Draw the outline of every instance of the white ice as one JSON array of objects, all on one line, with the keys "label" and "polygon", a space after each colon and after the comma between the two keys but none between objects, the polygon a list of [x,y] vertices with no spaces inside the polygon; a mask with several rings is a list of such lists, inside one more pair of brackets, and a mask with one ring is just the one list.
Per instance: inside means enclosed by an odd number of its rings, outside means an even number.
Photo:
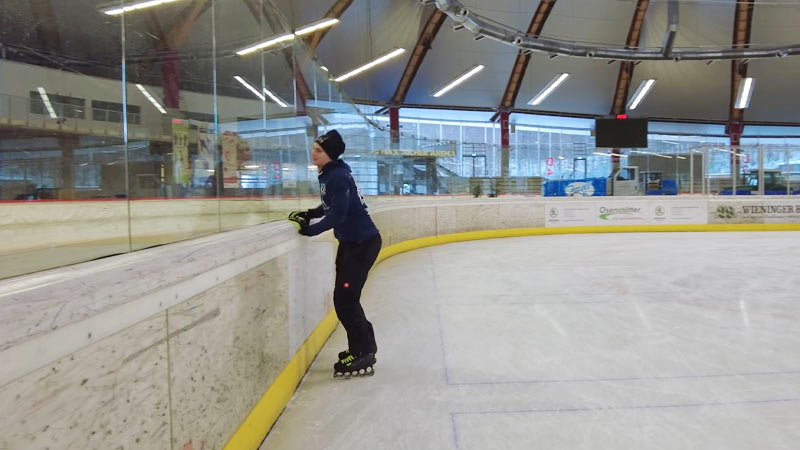
[{"label": "white ice", "polygon": [[377,333],[379,353],[374,377],[335,381],[331,375],[336,353],[346,347],[345,331],[339,326],[318,357],[289,405],[265,441],[261,449],[444,449],[451,450],[532,449],[564,450],[679,449],[800,449],[800,232],[557,235],[465,242],[417,250],[389,258],[372,270],[362,301]]}]

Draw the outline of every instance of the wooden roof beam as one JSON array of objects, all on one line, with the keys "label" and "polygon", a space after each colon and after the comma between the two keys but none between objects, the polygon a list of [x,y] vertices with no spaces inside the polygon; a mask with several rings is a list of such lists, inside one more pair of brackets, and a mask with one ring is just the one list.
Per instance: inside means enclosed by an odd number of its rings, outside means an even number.
[{"label": "wooden roof beam", "polygon": [[[625,113],[627,100],[635,66],[633,61],[625,61],[621,62],[616,86],[610,114],[616,115]],[[638,0],[631,23],[626,41],[626,48],[638,48],[642,30],[647,10],[649,6],[649,0]]]},{"label": "wooden roof beam", "polygon": [[211,0],[195,0],[183,9],[168,26],[166,29],[162,30],[158,22],[155,12],[151,11],[149,17],[149,28],[151,32],[157,36],[159,40],[154,45],[144,56],[139,63],[139,68],[144,69],[157,60],[160,52],[169,49],[177,50],[181,48],[189,37],[192,27],[197,20],[212,4]]},{"label": "wooden roof beam", "polygon": [[[741,132],[741,123],[744,117],[744,109],[735,109],[735,104],[739,86],[742,80],[747,77],[747,61],[737,60],[732,61],[730,98],[728,134],[738,134],[734,145],[738,145],[738,136]],[[754,8],[754,0],[739,0],[736,5],[734,21],[733,40],[733,47],[739,49],[748,48],[750,43],[750,37],[751,33]],[[730,133],[731,130],[736,132]]]},{"label": "wooden roof beam", "polygon": [[425,57],[441,27],[447,15],[437,8],[435,8],[421,32],[417,42],[392,98],[392,104],[398,105],[404,102],[411,85]]},{"label": "wooden roof beam", "polygon": [[[340,18],[350,5],[352,4],[353,0],[338,0],[329,10],[323,18]],[[330,27],[328,27],[311,34],[307,38],[307,44],[312,51],[315,50],[321,41],[330,29]]]},{"label": "wooden roof beam", "polygon": [[[502,99],[500,109],[509,109],[514,107],[519,91],[522,82],[530,60],[530,53],[519,51],[514,65],[512,69],[506,89]],[[541,0],[533,16],[526,34],[537,38],[541,33],[545,23],[557,0]]]},{"label": "wooden roof beam", "polygon": [[40,41],[45,47],[47,51],[56,53],[60,50],[61,44],[59,29],[53,9],[50,0],[31,0],[29,4],[32,13],[39,21],[36,23],[35,28]]}]

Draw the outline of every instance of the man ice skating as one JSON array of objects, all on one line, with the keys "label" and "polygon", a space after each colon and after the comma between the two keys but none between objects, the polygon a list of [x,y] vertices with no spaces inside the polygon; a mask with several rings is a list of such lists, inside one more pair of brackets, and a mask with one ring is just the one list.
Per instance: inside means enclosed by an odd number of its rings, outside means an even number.
[{"label": "man ice skating", "polygon": [[[345,144],[337,130],[332,130],[320,137],[314,142],[311,154],[312,164],[318,167],[322,204],[316,208],[305,211],[294,211],[289,216],[289,220],[298,225],[300,235],[314,236],[333,228],[335,237],[339,242],[336,258],[336,279],[333,297],[336,314],[346,331],[349,348],[339,353],[339,361],[334,364],[334,377],[343,377],[372,375],[377,348],[372,325],[367,319],[360,303],[361,292],[370,269],[374,263],[381,248],[381,235],[366,210],[366,205],[351,174],[350,167],[338,157],[345,151]],[[318,223],[310,224],[313,218],[323,218]]]}]

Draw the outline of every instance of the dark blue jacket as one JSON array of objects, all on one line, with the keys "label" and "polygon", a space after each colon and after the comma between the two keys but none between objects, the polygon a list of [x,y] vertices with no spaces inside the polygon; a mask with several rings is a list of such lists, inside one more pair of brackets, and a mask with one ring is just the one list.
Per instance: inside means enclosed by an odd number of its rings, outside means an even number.
[{"label": "dark blue jacket", "polygon": [[368,213],[363,199],[352,176],[350,167],[343,160],[336,160],[325,165],[318,176],[322,203],[318,208],[309,211],[311,217],[323,217],[320,222],[308,226],[308,235],[313,236],[333,228],[335,237],[340,241],[362,241],[380,234]]}]

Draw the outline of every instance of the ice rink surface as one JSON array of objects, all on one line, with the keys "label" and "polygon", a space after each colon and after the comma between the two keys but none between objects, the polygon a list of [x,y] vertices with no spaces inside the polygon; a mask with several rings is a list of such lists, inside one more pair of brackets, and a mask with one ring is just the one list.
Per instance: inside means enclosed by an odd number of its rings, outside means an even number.
[{"label": "ice rink surface", "polygon": [[292,400],[260,449],[297,449],[449,449],[462,450],[523,449],[573,450],[800,449],[800,232],[733,232],[559,235],[464,242],[416,250],[387,259],[372,270],[362,300],[375,329],[379,348],[374,377],[334,381],[331,371],[337,352],[347,347],[343,328],[338,327],[315,361]]}]

